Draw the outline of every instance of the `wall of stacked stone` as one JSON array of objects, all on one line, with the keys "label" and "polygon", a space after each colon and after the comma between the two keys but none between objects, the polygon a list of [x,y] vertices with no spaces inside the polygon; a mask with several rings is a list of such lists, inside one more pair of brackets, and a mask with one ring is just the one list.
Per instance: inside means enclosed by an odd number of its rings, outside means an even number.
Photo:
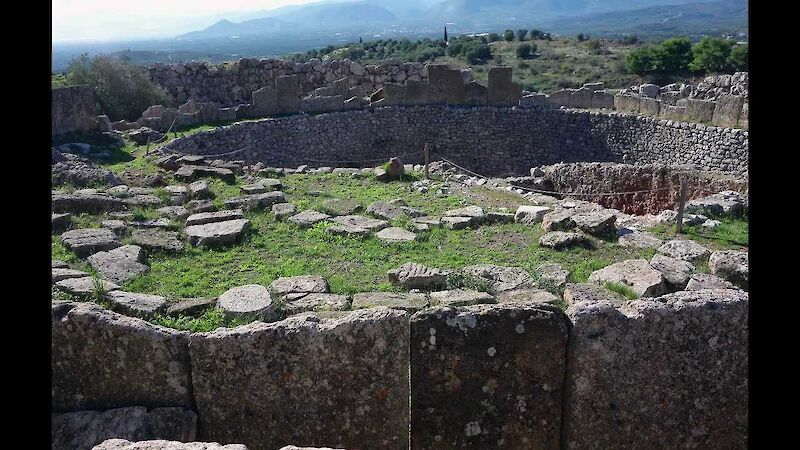
[{"label": "wall of stacked stone", "polygon": [[726,172],[743,178],[748,173],[748,132],[616,113],[542,108],[527,109],[494,107],[406,106],[389,106],[365,110],[322,114],[314,116],[300,115],[235,124],[177,139],[166,145],[164,150],[191,154],[216,155],[249,146],[254,157],[268,166],[289,167],[307,164],[314,166],[374,166],[381,160],[400,155],[404,163],[422,164],[422,150],[426,141],[434,146],[432,158],[445,157],[469,169],[488,176],[511,176],[528,175],[530,167],[561,162],[600,161],[645,164],[693,165],[697,170]]},{"label": "wall of stacked stone", "polygon": [[373,92],[388,82],[400,83],[408,80],[427,81],[427,73],[423,63],[390,60],[370,65],[363,65],[348,59],[324,61],[316,59],[303,63],[270,58],[262,59],[243,58],[236,62],[213,65],[203,62],[193,62],[169,65],[157,64],[149,68],[149,75],[151,80],[166,89],[176,104],[181,104],[189,100],[201,102],[214,102],[226,107],[251,102],[253,92],[265,86],[273,84],[278,77],[286,75],[297,75],[299,79],[299,87],[301,95],[308,95],[318,88],[323,88],[344,77],[350,77],[353,86],[361,86],[363,96]]},{"label": "wall of stacked stone", "polygon": [[100,120],[108,121],[107,116],[98,116],[95,111],[94,98],[91,88],[87,85],[77,85],[51,89],[51,135],[58,135],[67,133],[92,131],[98,129]]},{"label": "wall of stacked stone", "polygon": [[258,322],[237,328],[190,334],[166,329],[88,304],[54,304],[52,356],[54,408],[57,412],[139,406],[182,407],[197,413],[197,440],[244,444],[253,449],[275,449],[287,445],[357,448],[490,448],[508,444],[522,448],[653,447],[657,448],[704,447],[746,448],[747,435],[748,293],[736,290],[719,289],[682,292],[624,303],[609,300],[575,301],[565,313],[555,307],[523,302],[421,310],[413,315],[383,307],[351,312],[335,320],[305,314],[274,323]]}]

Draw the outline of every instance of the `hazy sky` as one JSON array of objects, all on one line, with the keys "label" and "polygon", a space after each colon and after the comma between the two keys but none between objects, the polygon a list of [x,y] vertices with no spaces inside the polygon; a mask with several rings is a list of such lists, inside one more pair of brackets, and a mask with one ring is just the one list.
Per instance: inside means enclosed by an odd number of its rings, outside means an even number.
[{"label": "hazy sky", "polygon": [[52,38],[53,42],[84,39],[101,40],[168,37],[207,26],[222,18],[238,19],[235,15],[228,17],[221,13],[267,10],[287,5],[313,2],[318,0],[136,0],[121,2],[116,2],[105,0],[52,0]]}]

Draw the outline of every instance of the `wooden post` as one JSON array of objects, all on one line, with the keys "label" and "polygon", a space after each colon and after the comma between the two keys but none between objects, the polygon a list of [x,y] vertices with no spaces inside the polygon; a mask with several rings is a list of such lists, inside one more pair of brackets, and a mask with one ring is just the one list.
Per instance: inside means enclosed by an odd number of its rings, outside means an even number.
[{"label": "wooden post", "polygon": [[249,179],[252,175],[251,171],[250,158],[250,149],[249,145],[246,145],[244,155],[245,159],[246,171],[247,176]]},{"label": "wooden post", "polygon": [[424,156],[425,176],[426,179],[429,179],[429,144],[426,142],[424,146],[423,155]]},{"label": "wooden post", "polygon": [[676,233],[683,233],[683,219],[688,187],[688,183],[685,178],[681,180],[680,191],[679,204],[677,217],[676,228]]}]

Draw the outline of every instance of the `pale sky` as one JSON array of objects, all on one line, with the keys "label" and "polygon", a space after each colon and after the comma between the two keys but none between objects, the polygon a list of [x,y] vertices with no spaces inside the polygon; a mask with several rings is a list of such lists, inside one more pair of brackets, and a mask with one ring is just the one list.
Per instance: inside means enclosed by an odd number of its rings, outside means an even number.
[{"label": "pale sky", "polygon": [[136,0],[128,1],[90,0],[52,0],[52,42],[89,39],[102,40],[168,37],[205,27],[223,18],[239,21],[235,14],[230,17],[222,13],[268,10],[287,5],[314,2],[320,0]]}]

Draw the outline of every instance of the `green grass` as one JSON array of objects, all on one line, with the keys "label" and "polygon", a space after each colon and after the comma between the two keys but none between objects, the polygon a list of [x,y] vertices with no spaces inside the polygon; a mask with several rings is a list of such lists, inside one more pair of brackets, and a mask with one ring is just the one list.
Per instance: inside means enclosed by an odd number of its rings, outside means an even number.
[{"label": "green grass", "polygon": [[630,287],[622,283],[608,282],[604,283],[604,287],[629,299],[633,300],[639,297]]},{"label": "green grass", "polygon": [[712,229],[706,228],[700,225],[688,226],[683,227],[684,232],[680,235],[676,233],[675,225],[659,225],[650,229],[652,233],[663,239],[672,239],[677,238],[694,240],[706,246],[711,250],[717,250],[735,248],[747,248],[749,245],[749,223],[747,218],[735,218],[719,217],[717,218],[711,218],[721,222],[718,226]]},{"label": "green grass", "polygon": [[235,318],[231,319],[225,317],[221,309],[211,308],[198,317],[183,316],[173,317],[161,314],[154,315],[150,320],[154,324],[185,331],[194,332],[208,332],[220,327],[235,327],[247,323],[247,320]]}]

